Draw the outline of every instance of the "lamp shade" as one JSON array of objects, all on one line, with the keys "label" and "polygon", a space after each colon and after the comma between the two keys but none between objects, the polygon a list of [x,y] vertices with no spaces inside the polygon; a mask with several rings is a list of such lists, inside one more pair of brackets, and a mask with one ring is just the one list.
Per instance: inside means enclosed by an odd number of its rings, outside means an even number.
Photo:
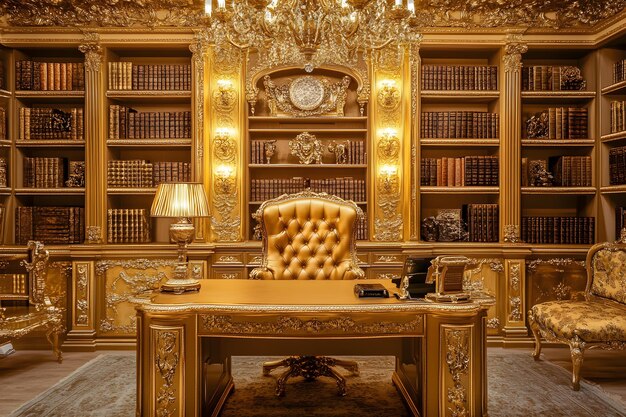
[{"label": "lamp shade", "polygon": [[175,218],[186,217],[209,217],[208,201],[202,183],[161,183],[158,188],[151,208],[151,217],[171,217]]}]

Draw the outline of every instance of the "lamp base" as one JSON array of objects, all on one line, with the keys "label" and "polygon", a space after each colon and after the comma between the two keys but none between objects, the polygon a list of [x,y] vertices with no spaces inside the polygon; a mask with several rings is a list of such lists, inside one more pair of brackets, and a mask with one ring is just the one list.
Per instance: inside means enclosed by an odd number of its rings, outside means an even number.
[{"label": "lamp base", "polygon": [[198,291],[201,285],[199,281],[194,279],[179,279],[173,278],[162,284],[160,288],[161,292],[172,292],[177,294],[181,294],[185,292]]}]

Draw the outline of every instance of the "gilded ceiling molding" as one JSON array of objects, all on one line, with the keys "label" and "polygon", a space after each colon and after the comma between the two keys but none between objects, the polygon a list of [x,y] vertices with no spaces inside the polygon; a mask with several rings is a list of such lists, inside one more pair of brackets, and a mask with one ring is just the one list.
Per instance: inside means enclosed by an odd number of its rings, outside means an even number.
[{"label": "gilded ceiling molding", "polygon": [[[626,0],[510,0],[506,1],[476,0],[470,2],[458,0],[422,0],[417,7],[414,23],[419,27],[430,28],[442,27],[463,28],[489,28],[519,26],[552,29],[587,27],[595,25],[617,14],[626,7]],[[90,0],[4,0],[0,5],[0,14],[5,17],[6,24],[13,26],[128,27],[138,26],[157,27],[201,27],[209,24],[203,9],[203,3],[190,0],[172,3],[168,0],[119,0],[95,4]]]}]

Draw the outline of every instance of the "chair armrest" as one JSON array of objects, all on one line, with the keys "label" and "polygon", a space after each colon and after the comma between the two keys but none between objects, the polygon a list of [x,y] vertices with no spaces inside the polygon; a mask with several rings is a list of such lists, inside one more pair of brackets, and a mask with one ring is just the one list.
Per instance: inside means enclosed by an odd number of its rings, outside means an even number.
[{"label": "chair armrest", "polygon": [[252,270],[249,275],[250,280],[251,279],[256,279],[263,280],[274,279],[274,275],[272,271],[266,267],[257,267]]},{"label": "chair armrest", "polygon": [[347,271],[349,273],[355,274],[354,275],[353,279],[365,279],[365,273],[363,269],[353,264],[351,264]]}]

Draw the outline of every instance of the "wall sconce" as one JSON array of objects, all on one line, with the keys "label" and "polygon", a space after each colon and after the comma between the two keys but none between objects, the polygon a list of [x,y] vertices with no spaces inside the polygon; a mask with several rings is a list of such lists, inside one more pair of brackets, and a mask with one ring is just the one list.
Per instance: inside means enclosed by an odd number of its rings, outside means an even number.
[{"label": "wall sconce", "polygon": [[234,167],[226,164],[223,164],[216,167],[215,172],[215,184],[216,192],[220,194],[230,194],[234,192],[235,184],[235,179],[236,173]]},{"label": "wall sconce", "polygon": [[379,131],[379,139],[377,147],[378,151],[378,155],[381,160],[383,164],[397,161],[399,156],[400,148],[400,144],[399,139],[397,135],[397,130],[392,128],[387,128]]},{"label": "wall sconce", "polygon": [[227,7],[227,0],[205,0],[205,5],[204,9],[207,16],[211,17],[215,16],[218,20],[223,21],[230,19],[230,11]]},{"label": "wall sconce", "polygon": [[217,82],[217,89],[213,91],[213,96],[214,102],[219,111],[229,111],[233,109],[236,103],[237,99],[237,95],[233,85],[232,81],[225,79],[218,79]]},{"label": "wall sconce", "polygon": [[396,85],[396,81],[394,80],[386,79],[381,81],[378,91],[377,98],[378,104],[382,107],[387,110],[393,110],[399,105],[400,101],[400,92]]},{"label": "wall sconce", "polygon": [[236,143],[232,138],[232,134],[231,129],[225,128],[217,128],[214,137],[214,151],[216,156],[220,161],[225,162],[233,162],[235,158],[236,152]]},{"label": "wall sconce", "polygon": [[379,178],[381,185],[382,191],[386,193],[392,193],[395,189],[397,183],[397,179],[398,167],[395,165],[385,164],[380,167],[379,172]]}]

